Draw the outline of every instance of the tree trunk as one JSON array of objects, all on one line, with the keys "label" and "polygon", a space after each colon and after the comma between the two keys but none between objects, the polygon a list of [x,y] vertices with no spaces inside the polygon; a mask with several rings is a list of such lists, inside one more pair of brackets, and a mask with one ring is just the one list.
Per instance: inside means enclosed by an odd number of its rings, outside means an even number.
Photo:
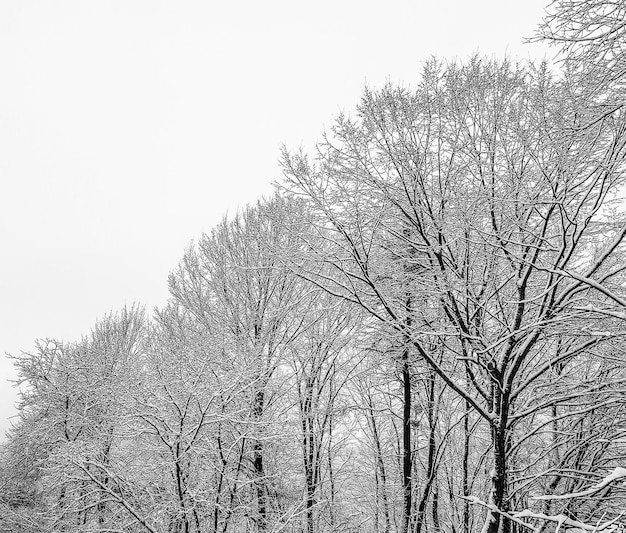
[{"label": "tree trunk", "polygon": [[181,457],[180,442],[178,442],[175,447],[175,456],[176,460],[174,478],[175,476],[177,494],[179,501],[179,507],[181,514],[180,518],[176,518],[176,531],[182,531],[182,533],[189,533],[189,526],[185,498],[186,487],[185,486],[183,468],[181,462]]},{"label": "tree trunk", "polygon": [[[333,418],[331,417],[329,421],[328,451],[327,459],[328,463],[328,472],[330,488],[330,503],[329,514],[331,531],[335,529],[335,481],[332,457],[332,448],[333,426]],[[332,390],[332,380],[331,382],[331,392]]]},{"label": "tree trunk", "polygon": [[[368,414],[372,428],[373,436],[376,449],[377,462],[376,475],[377,507],[375,511],[376,522],[378,522],[378,497],[379,493],[382,501],[385,526],[384,533],[389,533],[390,529],[390,517],[388,500],[386,487],[386,483],[387,478],[378,429],[374,415],[374,408],[372,398],[368,391],[366,391],[369,409]],[[380,482],[377,475],[380,474]],[[379,531],[378,525],[375,531]]]},{"label": "tree trunk", "polygon": [[[506,447],[506,438],[505,431],[500,427],[493,427],[492,433],[494,452],[494,468],[492,472],[492,488],[489,500],[498,510],[508,512],[507,488]],[[483,529],[486,533],[511,533],[511,521],[499,513],[493,513],[489,512],[485,526]]]},{"label": "tree trunk", "polygon": [[[265,479],[263,453],[263,444],[261,439],[257,437],[254,442],[253,447],[253,467],[255,479],[254,483],[256,487],[257,505],[257,529],[259,533],[264,533],[267,529],[266,491],[265,483]],[[256,422],[260,424],[260,420],[264,409],[265,396],[263,390],[256,392],[254,411]]]},{"label": "tree trunk", "polygon": [[[466,399],[464,422],[464,443],[462,469],[462,483],[463,495],[466,499],[470,495],[469,478],[469,458],[470,440],[469,419],[469,415],[471,411],[471,406]],[[463,533],[470,533],[470,509],[468,500],[464,499],[463,502],[463,508],[462,529]]]},{"label": "tree trunk", "polygon": [[314,533],[315,486],[315,477],[314,473],[315,467],[315,461],[314,438],[311,415],[312,405],[311,406],[312,398],[311,400],[312,391],[310,385],[307,383],[306,397],[304,403],[304,411],[302,420],[304,439],[304,460],[306,484],[306,500],[305,504],[306,514],[306,529],[307,533]]},{"label": "tree trunk", "polygon": [[437,482],[435,481],[433,492],[432,511],[432,517],[433,523],[434,533],[441,533],[441,526],[439,516],[439,490]]},{"label": "tree trunk", "polygon": [[403,505],[403,533],[409,533],[411,524],[412,498],[412,476],[411,435],[411,379],[409,363],[409,352],[408,347],[403,350],[402,365],[403,403]]},{"label": "tree trunk", "polygon": [[431,369],[427,387],[428,401],[428,412],[429,442],[427,464],[426,479],[421,497],[418,506],[415,529],[415,533],[421,533],[425,523],[428,502],[435,477],[436,465],[436,437],[435,404],[435,372]]}]

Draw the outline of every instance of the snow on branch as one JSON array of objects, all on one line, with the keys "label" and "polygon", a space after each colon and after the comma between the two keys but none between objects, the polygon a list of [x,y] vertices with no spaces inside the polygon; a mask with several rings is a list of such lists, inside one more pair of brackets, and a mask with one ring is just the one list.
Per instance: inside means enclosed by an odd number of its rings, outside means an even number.
[{"label": "snow on branch", "polygon": [[[483,506],[490,512],[483,531],[487,530],[489,519],[495,513],[502,515],[536,533],[541,529],[524,521],[523,519],[540,520],[547,522],[554,522],[556,526],[555,533],[560,532],[562,527],[567,527],[567,533],[618,533],[622,531],[617,523],[624,515],[624,512],[604,523],[588,524],[570,518],[564,514],[550,515],[525,509],[521,511],[508,513],[497,508],[494,504],[485,502],[474,496],[466,497],[460,497],[474,504]],[[583,492],[566,495],[560,495],[559,499],[570,497],[574,498],[593,494],[614,481],[626,477],[626,468],[616,468],[611,474],[607,476],[598,484]],[[534,497],[534,499],[553,499],[549,496]]]},{"label": "snow on branch", "polygon": [[592,495],[596,493],[612,483],[620,479],[626,478],[626,468],[616,467],[611,474],[607,475],[604,479],[597,484],[584,491],[573,493],[557,495],[545,495],[532,497],[532,499],[539,500],[559,500],[584,497]]},{"label": "snow on branch", "polygon": [[[593,525],[584,523],[570,518],[563,514],[553,515],[547,515],[543,513],[535,512],[528,510],[524,510],[513,514],[517,519],[526,518],[542,520],[556,523],[555,533],[559,532],[563,526],[567,527],[567,533],[583,533],[587,532],[598,533],[617,533],[620,531],[619,526],[615,523],[624,515],[622,513],[613,519],[604,523]],[[540,530],[532,528],[535,532]]]},{"label": "snow on branch", "polygon": [[518,517],[515,513],[511,514],[505,512],[497,508],[494,504],[485,502],[474,496],[460,496],[461,498],[466,500],[473,504],[480,505],[488,509],[490,512],[483,528],[483,532],[487,530],[487,527],[491,516],[495,513],[497,513],[508,518],[517,523],[527,528],[536,533],[538,530],[533,526],[525,522]]}]

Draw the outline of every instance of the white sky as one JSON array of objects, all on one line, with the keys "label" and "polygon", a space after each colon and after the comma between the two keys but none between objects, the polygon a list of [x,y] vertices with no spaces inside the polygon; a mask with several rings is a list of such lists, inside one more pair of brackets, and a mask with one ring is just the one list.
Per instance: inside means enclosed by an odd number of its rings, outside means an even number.
[{"label": "white sky", "polygon": [[150,308],[164,304],[168,297],[166,280],[192,239],[209,230],[225,215],[271,191],[271,183],[281,177],[277,163],[281,142],[293,148],[312,145],[340,110],[352,111],[365,84],[379,88],[386,80],[415,85],[423,63],[429,56],[466,58],[476,51],[495,56],[544,57],[545,47],[522,45],[522,38],[531,36],[548,0],[427,0],[333,0],[302,1],[81,0],[1,0],[0,5],[0,436],[15,412],[16,391],[7,380],[15,378],[11,362],[1,354],[33,350],[35,338],[79,339],[102,314],[136,301]]}]

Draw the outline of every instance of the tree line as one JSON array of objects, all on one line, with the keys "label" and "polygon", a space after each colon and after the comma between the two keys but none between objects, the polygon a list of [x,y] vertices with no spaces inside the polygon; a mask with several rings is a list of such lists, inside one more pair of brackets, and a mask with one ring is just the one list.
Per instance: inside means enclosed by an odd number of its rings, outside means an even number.
[{"label": "tree line", "polygon": [[189,248],[169,278],[170,302],[150,315],[138,305],[102,317],[80,341],[39,340],[34,352],[14,356],[22,385],[18,419],[0,450],[0,531],[198,533],[261,532],[409,532],[484,533],[621,531],[626,523],[626,376],[624,326],[626,315],[625,219],[623,206],[626,123],[624,112],[626,5],[604,1],[562,0],[552,3],[537,38],[552,41],[561,51],[559,68],[475,57],[464,63],[428,61],[415,90],[390,84],[378,90],[365,89],[354,116],[340,115],[312,154],[282,150],[283,177],[274,195],[225,220]]}]

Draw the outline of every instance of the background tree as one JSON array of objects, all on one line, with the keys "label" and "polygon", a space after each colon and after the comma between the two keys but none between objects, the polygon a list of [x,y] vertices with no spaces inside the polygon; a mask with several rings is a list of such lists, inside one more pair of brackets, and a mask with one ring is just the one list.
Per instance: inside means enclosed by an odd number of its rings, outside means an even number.
[{"label": "background tree", "polygon": [[612,2],[604,0],[554,0],[550,4],[543,22],[537,33],[537,38],[545,40],[557,46],[565,63],[565,71],[579,87],[571,86],[572,92],[580,94],[581,90],[586,89],[602,97],[616,98],[616,102],[606,102],[609,110],[615,110],[624,105],[624,88],[623,81],[626,74],[626,7],[620,2]]},{"label": "background tree", "polygon": [[132,307],[98,321],[89,336],[74,344],[51,341],[39,342],[37,352],[20,356],[16,361],[24,387],[20,408],[20,418],[12,444],[22,443],[20,450],[15,450],[18,460],[29,468],[26,480],[31,479],[34,484],[30,489],[39,505],[40,530],[104,530],[111,527],[111,522],[137,519],[131,504],[118,489],[119,483],[115,478],[116,467],[124,464],[124,449],[120,445],[120,436],[126,421],[124,410],[124,392],[135,376],[144,318],[142,309]]}]

